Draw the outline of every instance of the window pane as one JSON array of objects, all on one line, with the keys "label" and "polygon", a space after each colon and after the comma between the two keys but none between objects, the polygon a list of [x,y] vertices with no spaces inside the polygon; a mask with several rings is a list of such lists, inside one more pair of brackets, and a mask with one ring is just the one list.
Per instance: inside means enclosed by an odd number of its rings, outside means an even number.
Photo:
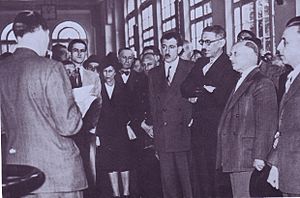
[{"label": "window pane", "polygon": [[191,9],[190,14],[190,19],[193,20],[195,19],[195,10],[193,9]]},{"label": "window pane", "polygon": [[203,16],[203,7],[201,6],[199,7],[197,7],[196,10],[196,18],[198,18],[202,16]]},{"label": "window pane", "polygon": [[247,4],[246,4],[242,6],[242,29],[247,29],[254,32],[255,28],[254,30],[254,3],[252,2]]},{"label": "window pane", "polygon": [[194,0],[190,0],[190,6],[193,6],[194,4]]},{"label": "window pane", "polygon": [[211,2],[207,2],[209,3],[204,4],[204,15],[206,15],[212,13]]},{"label": "window pane", "polygon": [[135,0],[127,0],[127,11],[128,13],[132,12],[135,8]]}]

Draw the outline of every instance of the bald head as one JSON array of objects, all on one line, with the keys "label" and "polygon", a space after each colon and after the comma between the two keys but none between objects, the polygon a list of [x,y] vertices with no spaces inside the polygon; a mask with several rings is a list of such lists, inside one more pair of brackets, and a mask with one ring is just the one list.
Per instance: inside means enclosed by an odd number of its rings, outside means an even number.
[{"label": "bald head", "polygon": [[149,71],[157,65],[157,62],[154,54],[152,53],[147,53],[143,55],[142,60],[142,64],[145,72],[147,75]]},{"label": "bald head", "polygon": [[233,69],[239,72],[242,72],[248,68],[253,66],[257,65],[259,55],[259,51],[258,47],[253,41],[245,40],[240,42],[239,42],[234,45],[231,50],[230,57],[233,67]]}]

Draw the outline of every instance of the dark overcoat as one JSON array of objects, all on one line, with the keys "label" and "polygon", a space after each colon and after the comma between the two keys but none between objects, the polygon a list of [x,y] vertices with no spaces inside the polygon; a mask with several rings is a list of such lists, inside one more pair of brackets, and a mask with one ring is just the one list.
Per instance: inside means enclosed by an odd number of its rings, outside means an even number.
[{"label": "dark overcoat", "polygon": [[248,75],[237,90],[231,94],[226,105],[219,124],[218,131],[217,167],[222,166],[224,172],[234,172],[249,171],[253,170],[253,163],[254,159],[266,160],[267,155],[271,148],[274,135],[277,129],[277,120],[278,110],[276,90],[274,85],[270,79],[261,74],[258,68],[256,68],[248,74]]}]

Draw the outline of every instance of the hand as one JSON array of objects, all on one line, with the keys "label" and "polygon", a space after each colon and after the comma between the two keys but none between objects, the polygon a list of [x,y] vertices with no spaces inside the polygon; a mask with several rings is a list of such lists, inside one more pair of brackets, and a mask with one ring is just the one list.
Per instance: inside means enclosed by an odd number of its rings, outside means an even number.
[{"label": "hand", "polygon": [[253,163],[253,166],[259,171],[261,171],[264,167],[265,166],[265,162],[264,161],[259,159],[255,159]]},{"label": "hand", "polygon": [[101,145],[100,140],[100,139],[97,135],[96,138],[96,146],[99,147]]},{"label": "hand", "polygon": [[276,132],[275,136],[274,137],[273,148],[276,149],[279,141],[280,132]]},{"label": "hand", "polygon": [[96,130],[96,128],[94,128],[90,130],[89,133],[95,134]]},{"label": "hand", "polygon": [[194,104],[195,103],[197,102],[198,98],[199,97],[195,97],[191,98],[188,98],[188,101]]},{"label": "hand", "polygon": [[153,128],[148,129],[150,130],[146,130],[146,133],[152,138],[154,138]]},{"label": "hand", "polygon": [[209,85],[205,85],[203,87],[209,92],[211,93],[217,88]]},{"label": "hand", "polygon": [[273,187],[277,189],[279,189],[279,172],[277,168],[278,167],[272,166],[268,177],[267,182]]}]

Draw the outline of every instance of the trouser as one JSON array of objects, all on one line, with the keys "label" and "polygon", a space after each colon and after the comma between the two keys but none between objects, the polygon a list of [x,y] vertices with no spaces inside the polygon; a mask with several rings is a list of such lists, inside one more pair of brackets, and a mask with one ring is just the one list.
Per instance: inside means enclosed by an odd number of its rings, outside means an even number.
[{"label": "trouser", "polygon": [[161,175],[163,194],[164,198],[193,198],[192,191],[191,179],[190,164],[190,151],[184,152],[159,152]]}]

